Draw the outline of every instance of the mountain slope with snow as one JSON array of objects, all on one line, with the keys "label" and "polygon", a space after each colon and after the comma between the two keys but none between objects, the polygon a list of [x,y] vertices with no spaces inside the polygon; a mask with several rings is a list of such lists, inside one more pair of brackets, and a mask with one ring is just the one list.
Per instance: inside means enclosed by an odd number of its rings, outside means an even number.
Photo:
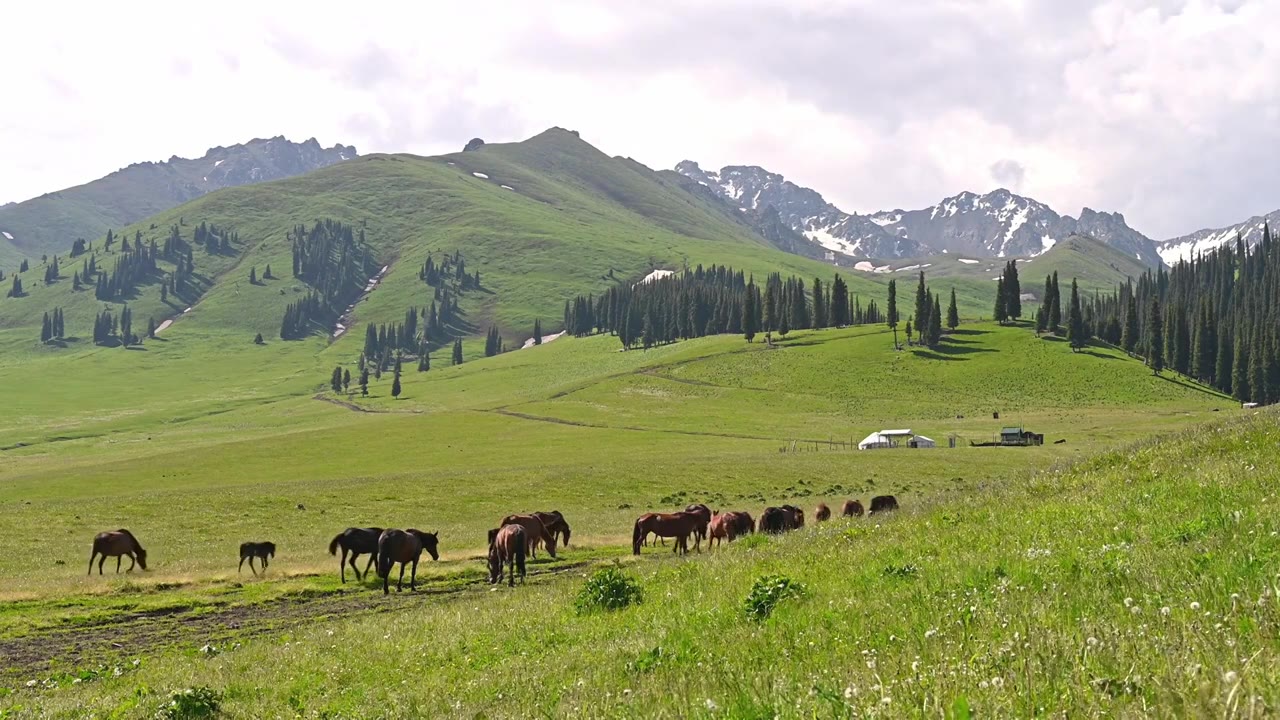
[{"label": "mountain slope with snow", "polygon": [[1263,216],[1255,216],[1244,222],[1224,228],[1210,229],[1203,229],[1190,234],[1162,241],[1157,243],[1157,250],[1165,262],[1171,265],[1181,260],[1189,260],[1226,244],[1234,243],[1239,236],[1248,247],[1261,242],[1267,226],[1280,227],[1280,209]]},{"label": "mountain slope with snow", "polygon": [[718,172],[702,170],[694,161],[683,161],[674,169],[748,211],[772,206],[792,229],[832,251],[855,258],[903,258],[945,254],[963,254],[982,257],[1036,256],[1073,235],[1088,235],[1146,265],[1155,266],[1162,262],[1153,242],[1127,225],[1122,215],[1084,209],[1079,218],[1060,215],[1044,203],[1000,189],[981,195],[965,191],[924,209],[883,211],[867,215],[843,212],[815,191],[792,183],[780,175],[755,166],[727,166]]}]

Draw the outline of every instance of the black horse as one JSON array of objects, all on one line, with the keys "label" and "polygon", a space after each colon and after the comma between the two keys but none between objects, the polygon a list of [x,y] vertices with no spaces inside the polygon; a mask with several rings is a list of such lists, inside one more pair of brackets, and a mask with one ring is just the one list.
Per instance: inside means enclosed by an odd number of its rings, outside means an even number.
[{"label": "black horse", "polygon": [[881,513],[891,511],[898,510],[899,506],[895,496],[890,495],[872,497],[869,514]]},{"label": "black horse", "polygon": [[241,572],[246,558],[249,562],[251,570],[256,577],[258,573],[254,566],[254,558],[259,558],[264,574],[269,564],[269,558],[273,558],[276,551],[275,543],[269,542],[245,542],[240,545],[240,561],[238,572]]},{"label": "black horse", "polygon": [[361,555],[369,553],[370,557],[363,574],[365,577],[375,562],[378,548],[378,540],[383,532],[383,528],[357,528],[351,527],[336,536],[329,545],[329,553],[336,556],[338,548],[342,548],[342,554],[340,562],[340,573],[343,583],[345,583],[345,566],[349,563],[357,577],[357,581],[362,580],[362,575],[356,564],[356,559]]}]

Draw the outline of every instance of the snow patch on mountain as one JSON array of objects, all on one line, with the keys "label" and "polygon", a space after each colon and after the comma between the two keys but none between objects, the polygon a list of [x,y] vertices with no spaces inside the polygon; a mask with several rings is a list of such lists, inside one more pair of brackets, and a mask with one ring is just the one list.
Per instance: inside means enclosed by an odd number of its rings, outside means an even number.
[{"label": "snow patch on mountain", "polygon": [[1157,250],[1164,261],[1169,264],[1184,260],[1188,260],[1226,245],[1234,244],[1239,237],[1247,247],[1251,247],[1261,242],[1269,225],[1273,231],[1280,226],[1280,209],[1263,216],[1255,216],[1244,222],[1224,228],[1206,229],[1187,235],[1163,241],[1157,244]]}]

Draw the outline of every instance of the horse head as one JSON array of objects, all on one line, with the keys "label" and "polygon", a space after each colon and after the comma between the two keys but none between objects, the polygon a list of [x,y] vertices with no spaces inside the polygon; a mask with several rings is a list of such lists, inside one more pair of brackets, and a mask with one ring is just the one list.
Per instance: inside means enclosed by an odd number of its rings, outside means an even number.
[{"label": "horse head", "polygon": [[136,554],[137,562],[141,569],[145,571],[147,568],[146,557],[147,559],[147,552],[139,547],[135,554]]},{"label": "horse head", "polygon": [[431,556],[433,560],[439,561],[438,546],[438,532],[431,533],[422,533],[418,536],[423,545],[424,550]]}]

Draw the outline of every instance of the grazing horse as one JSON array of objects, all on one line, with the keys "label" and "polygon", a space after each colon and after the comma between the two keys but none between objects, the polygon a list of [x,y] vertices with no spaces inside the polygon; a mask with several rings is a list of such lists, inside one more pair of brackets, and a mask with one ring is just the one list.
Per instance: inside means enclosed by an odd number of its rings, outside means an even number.
[{"label": "grazing horse", "polygon": [[527,552],[530,557],[536,557],[536,549],[539,544],[545,544],[551,558],[556,558],[556,537],[548,531],[546,527],[540,519],[534,515],[510,515],[503,518],[498,527],[515,524],[524,527],[528,545]]},{"label": "grazing horse", "polygon": [[863,505],[857,499],[849,499],[844,502],[842,508],[842,515],[845,517],[861,517],[864,513]]},{"label": "grazing horse", "polygon": [[733,532],[729,539],[732,541],[738,537],[753,534],[756,530],[756,525],[755,521],[750,514],[744,511],[736,511],[731,514],[734,516],[733,523]]},{"label": "grazing horse", "polygon": [[759,529],[762,533],[771,534],[780,534],[789,530],[790,518],[788,511],[780,507],[772,506],[766,508],[761,515],[759,523]]},{"label": "grazing horse", "polygon": [[383,579],[384,594],[389,594],[389,574],[393,564],[400,563],[400,572],[397,584],[397,592],[401,591],[405,564],[411,564],[411,591],[416,591],[416,570],[421,554],[424,549],[430,554],[433,560],[438,560],[438,538],[436,533],[427,533],[414,529],[403,530],[387,529],[380,535],[377,545],[377,575]]},{"label": "grazing horse", "polygon": [[633,533],[633,554],[638,555],[644,539],[650,532],[661,538],[666,537],[675,538],[673,552],[687,554],[687,537],[695,532],[699,521],[698,516],[685,512],[675,513],[648,513],[639,517],[635,523]]},{"label": "grazing horse", "polygon": [[[560,544],[566,547],[569,545],[571,530],[561,511],[556,510],[548,512],[535,512],[530,514],[542,521],[548,532],[557,537]],[[562,539],[558,538],[562,535]]]},{"label": "grazing horse", "polygon": [[513,524],[489,530],[489,552],[488,559],[490,584],[497,584],[501,582],[504,564],[509,568],[509,587],[514,587],[515,575],[518,569],[522,584],[526,577],[526,567],[525,562],[528,543],[524,526]]},{"label": "grazing horse", "polygon": [[787,529],[792,530],[803,529],[805,522],[804,513],[802,509],[792,505],[783,505],[783,510],[788,512],[789,520]]},{"label": "grazing horse", "polygon": [[721,544],[726,541],[732,541],[734,534],[736,517],[734,512],[727,512],[713,515],[708,530],[708,545],[709,551],[716,543]]},{"label": "grazing horse", "polygon": [[708,528],[714,514],[705,504],[690,504],[685,508],[685,512],[694,516],[697,523],[694,530],[695,544],[695,550],[700,552],[700,543],[707,538]]},{"label": "grazing horse", "polygon": [[108,556],[117,556],[117,572],[119,574],[123,555],[131,558],[131,565],[126,572],[132,572],[135,566],[140,566],[143,571],[147,569],[146,560],[147,554],[145,550],[128,530],[123,528],[118,530],[99,533],[93,540],[91,556],[89,562],[88,574],[92,574],[94,559],[101,555],[98,564],[99,574],[103,575],[103,565]]},{"label": "grazing horse", "polygon": [[[334,537],[329,546],[330,555],[336,555],[339,547],[343,550],[340,562],[340,574],[342,582],[345,583],[345,566],[349,563],[356,575],[358,581],[366,577],[376,558],[378,547],[378,541],[383,531],[382,527],[359,528],[351,527]],[[370,557],[362,576],[356,562],[357,558],[363,554],[369,554]]]},{"label": "grazing horse", "polygon": [[831,515],[831,510],[824,502],[820,502],[815,510],[814,517],[817,522],[823,522],[829,520]]},{"label": "grazing horse", "polygon": [[254,566],[254,558],[259,558],[264,574],[269,564],[268,559],[274,557],[276,546],[271,542],[245,542],[240,545],[240,563],[237,572],[241,572],[245,559],[249,561],[251,570],[256,577],[257,572]]},{"label": "grazing horse", "polygon": [[888,511],[897,510],[899,506],[895,496],[891,495],[883,495],[872,498],[869,515]]}]

